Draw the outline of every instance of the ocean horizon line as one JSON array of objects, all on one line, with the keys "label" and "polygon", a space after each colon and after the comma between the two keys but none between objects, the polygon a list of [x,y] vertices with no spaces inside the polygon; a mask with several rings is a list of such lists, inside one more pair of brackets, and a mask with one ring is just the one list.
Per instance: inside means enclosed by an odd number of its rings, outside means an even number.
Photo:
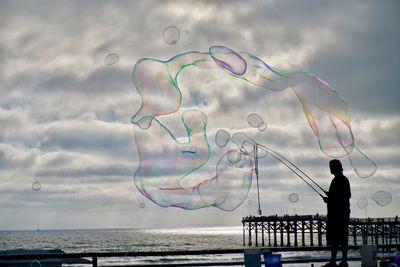
[{"label": "ocean horizon line", "polygon": [[232,229],[236,228],[238,229],[242,229],[242,225],[237,225],[235,226],[187,226],[181,227],[183,226],[169,227],[109,227],[77,228],[39,228],[41,227],[33,228],[20,228],[0,229],[0,232],[19,232],[17,231],[25,232],[29,232],[52,231],[105,231],[116,230],[114,231],[137,230],[167,230],[165,231],[171,230],[175,231],[178,230],[203,229],[201,230],[212,229],[216,230],[219,229]]}]

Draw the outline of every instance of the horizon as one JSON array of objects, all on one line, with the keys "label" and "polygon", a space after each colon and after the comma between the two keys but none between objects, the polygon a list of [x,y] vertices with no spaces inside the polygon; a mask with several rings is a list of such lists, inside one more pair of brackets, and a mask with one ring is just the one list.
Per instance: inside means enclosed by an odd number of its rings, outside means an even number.
[{"label": "horizon", "polygon": [[[29,229],[15,229],[11,228],[7,229],[0,229],[0,232],[11,231],[27,231],[31,232],[40,231],[70,231],[103,230],[167,230],[190,229],[232,229],[234,228],[238,230],[242,231],[242,225],[227,225],[221,226],[215,225],[191,226],[175,227],[171,226],[167,227],[161,227],[153,228],[155,227],[148,228],[144,227],[136,228],[66,228],[62,229],[54,228],[47,228],[41,229],[40,227]],[[350,219],[394,219],[399,217],[398,213],[394,216],[390,217],[350,217]],[[293,216],[314,216],[314,214],[303,214],[299,215],[300,214],[293,215],[286,214],[282,215],[277,215],[278,217]],[[261,215],[263,217],[276,216],[273,214],[269,215]],[[245,217],[253,216],[258,217],[259,215],[248,215]],[[321,216],[326,216],[326,214],[319,214]]]}]

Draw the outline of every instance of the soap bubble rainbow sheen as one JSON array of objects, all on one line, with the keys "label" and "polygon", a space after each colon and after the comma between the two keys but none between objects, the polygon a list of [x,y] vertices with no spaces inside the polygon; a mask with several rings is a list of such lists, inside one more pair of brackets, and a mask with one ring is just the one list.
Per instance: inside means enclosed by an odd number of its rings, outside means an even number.
[{"label": "soap bubble rainbow sheen", "polygon": [[[176,207],[190,210],[208,207],[214,207],[228,211],[234,210],[246,199],[251,185],[254,168],[253,157],[253,142],[243,134],[233,134],[231,140],[238,148],[232,149],[226,145],[231,135],[225,129],[218,132],[215,142],[219,148],[224,148],[225,152],[220,155],[213,174],[209,175],[201,170],[210,164],[211,146],[208,139],[207,125],[208,121],[207,115],[200,109],[185,109],[181,107],[184,92],[179,85],[178,78],[180,73],[193,67],[214,71],[219,69],[232,76],[255,86],[256,90],[265,89],[276,92],[287,90],[292,90],[299,100],[306,118],[318,141],[321,151],[329,157],[336,158],[348,156],[355,171],[361,177],[370,177],[376,170],[376,164],[371,160],[356,146],[350,122],[349,106],[345,100],[330,86],[324,81],[310,73],[295,71],[282,71],[272,67],[256,56],[247,52],[236,52],[224,46],[211,46],[208,52],[199,52],[195,51],[179,54],[166,61],[149,58],[139,60],[134,67],[132,75],[133,83],[141,98],[141,106],[130,119],[134,126],[136,144],[140,162],[134,177],[135,185],[144,196],[161,207]],[[164,115],[179,116],[186,132],[185,138],[177,137],[159,118]],[[253,127],[264,129],[264,123],[259,115],[253,114],[249,119],[249,124]],[[266,156],[268,151],[261,151],[259,157]],[[198,179],[199,174],[203,179]]]}]

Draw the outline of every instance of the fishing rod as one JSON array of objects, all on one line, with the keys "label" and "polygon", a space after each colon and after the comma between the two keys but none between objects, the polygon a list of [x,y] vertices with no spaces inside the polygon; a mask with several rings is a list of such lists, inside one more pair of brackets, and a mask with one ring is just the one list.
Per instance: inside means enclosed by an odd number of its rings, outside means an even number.
[{"label": "fishing rod", "polygon": [[320,186],[311,178],[298,167],[295,164],[279,153],[271,149],[270,148],[256,142],[255,147],[259,146],[262,147],[266,149],[270,152],[269,154],[274,158],[283,164],[295,174],[302,180],[318,194],[321,198],[325,197],[313,186],[301,176],[298,172],[302,174],[311,181],[321,190],[326,194],[326,191]]},{"label": "fishing rod", "polygon": [[281,154],[271,149],[268,149],[272,152],[276,154],[280,157],[287,161],[288,162],[296,169],[299,171],[311,181],[320,189],[325,193],[325,190],[317,183],[310,177],[298,167],[292,162]]}]

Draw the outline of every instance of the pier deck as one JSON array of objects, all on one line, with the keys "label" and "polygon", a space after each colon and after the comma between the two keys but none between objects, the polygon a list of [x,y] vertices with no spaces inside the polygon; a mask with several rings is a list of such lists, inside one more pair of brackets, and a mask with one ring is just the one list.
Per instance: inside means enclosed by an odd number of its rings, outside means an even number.
[{"label": "pier deck", "polygon": [[[242,222],[243,226],[243,246],[270,247],[289,247],[326,246],[326,227],[327,217],[318,215],[297,215],[291,216],[287,215],[283,216],[251,216],[243,218]],[[391,218],[367,218],[363,219],[355,218],[350,219],[348,228],[349,234],[349,244],[354,246],[371,244],[400,246],[400,221],[398,216]]]}]

